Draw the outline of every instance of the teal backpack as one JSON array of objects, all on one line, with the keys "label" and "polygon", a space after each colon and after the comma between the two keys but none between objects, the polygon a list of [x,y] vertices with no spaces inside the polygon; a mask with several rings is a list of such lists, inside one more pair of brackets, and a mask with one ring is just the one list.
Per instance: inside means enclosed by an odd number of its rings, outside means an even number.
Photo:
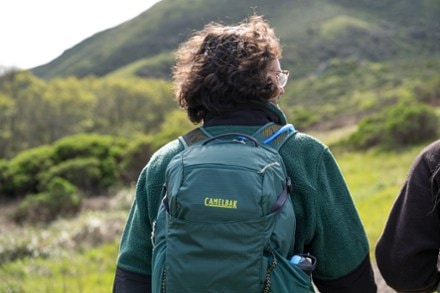
[{"label": "teal backpack", "polygon": [[281,126],[271,123],[263,127],[251,136],[239,133],[230,133],[213,136],[203,128],[198,128],[180,138],[185,147],[183,151],[175,156],[168,165],[165,178],[164,195],[153,229],[152,292],[186,293],[227,292],[314,292],[311,277],[298,266],[288,261],[292,257],[296,223],[295,215],[290,195],[290,182],[282,159],[278,152],[283,143],[296,132],[292,125]]}]

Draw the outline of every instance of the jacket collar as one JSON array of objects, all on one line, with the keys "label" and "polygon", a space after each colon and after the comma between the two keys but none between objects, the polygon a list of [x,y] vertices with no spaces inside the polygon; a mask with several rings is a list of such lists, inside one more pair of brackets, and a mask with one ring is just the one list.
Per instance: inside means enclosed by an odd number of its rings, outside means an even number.
[{"label": "jacket collar", "polygon": [[257,101],[250,104],[239,105],[232,111],[219,115],[212,113],[207,113],[204,120],[204,127],[226,125],[260,126],[272,122],[281,125],[287,124],[287,120],[281,109],[273,103],[261,101]]}]

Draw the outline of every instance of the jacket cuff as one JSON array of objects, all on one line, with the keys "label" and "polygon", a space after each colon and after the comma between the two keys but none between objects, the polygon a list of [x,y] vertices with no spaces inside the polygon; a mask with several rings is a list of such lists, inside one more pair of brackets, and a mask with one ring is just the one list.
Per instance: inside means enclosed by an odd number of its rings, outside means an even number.
[{"label": "jacket cuff", "polygon": [[320,292],[341,293],[345,293],[353,292],[364,293],[377,292],[377,287],[375,283],[374,275],[371,264],[369,254],[358,267],[347,275],[337,279],[333,280],[319,280],[314,278],[314,282]]},{"label": "jacket cuff", "polygon": [[116,270],[114,282],[113,287],[113,293],[124,293],[128,292],[133,293],[144,292],[150,293],[152,292],[151,283],[151,275],[145,275],[137,273],[124,270],[118,267]]}]

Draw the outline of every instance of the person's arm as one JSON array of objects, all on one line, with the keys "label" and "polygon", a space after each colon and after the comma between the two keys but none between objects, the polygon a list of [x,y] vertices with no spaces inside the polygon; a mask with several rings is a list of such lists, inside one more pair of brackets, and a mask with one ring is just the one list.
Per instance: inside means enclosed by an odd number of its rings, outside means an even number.
[{"label": "person's arm", "polygon": [[376,292],[377,290],[376,286],[374,282],[374,277],[371,264],[369,255],[368,255],[357,268],[345,276],[332,280],[320,280],[315,278],[314,281],[315,285],[320,289],[320,292],[334,293],[353,292],[365,293],[370,292]]},{"label": "person's arm", "polygon": [[377,291],[369,255],[369,246],[365,231],[344,178],[331,152],[327,149],[322,152],[322,157],[317,162],[317,205],[316,230],[311,247],[318,260],[318,269],[313,275],[314,283],[321,292],[373,292]]},{"label": "person's arm", "polygon": [[398,197],[393,206],[384,230],[377,244],[375,253],[378,266],[385,280],[389,286],[400,292],[434,292],[439,281],[439,274],[437,266],[440,244],[440,225],[439,216],[434,210],[434,204],[430,180],[433,166],[429,162],[429,158],[421,154],[415,160],[410,170]]},{"label": "person's arm", "polygon": [[151,268],[150,268],[152,244],[150,239],[151,231],[151,227],[148,215],[148,210],[145,203],[147,190],[146,185],[147,180],[146,178],[147,168],[145,168],[140,175],[136,187],[136,196],[129,213],[122,236],[121,240],[113,287],[113,293],[138,292],[151,292]]},{"label": "person's arm", "polygon": [[124,292],[129,293],[151,293],[151,276],[147,275],[139,274],[134,272],[126,271],[118,267],[116,270],[115,278],[113,286],[113,293],[120,293]]}]

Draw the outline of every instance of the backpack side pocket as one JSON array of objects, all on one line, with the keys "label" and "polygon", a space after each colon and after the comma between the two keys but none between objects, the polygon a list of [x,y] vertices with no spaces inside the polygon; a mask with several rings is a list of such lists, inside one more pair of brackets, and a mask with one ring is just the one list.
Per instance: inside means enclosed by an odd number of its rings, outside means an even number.
[{"label": "backpack side pocket", "polygon": [[303,271],[297,266],[290,263],[288,259],[283,256],[278,252],[274,250],[274,254],[277,259],[277,263],[276,267],[272,270],[270,278],[271,285],[270,292],[285,292],[308,293],[315,292],[312,282],[311,277]]}]

